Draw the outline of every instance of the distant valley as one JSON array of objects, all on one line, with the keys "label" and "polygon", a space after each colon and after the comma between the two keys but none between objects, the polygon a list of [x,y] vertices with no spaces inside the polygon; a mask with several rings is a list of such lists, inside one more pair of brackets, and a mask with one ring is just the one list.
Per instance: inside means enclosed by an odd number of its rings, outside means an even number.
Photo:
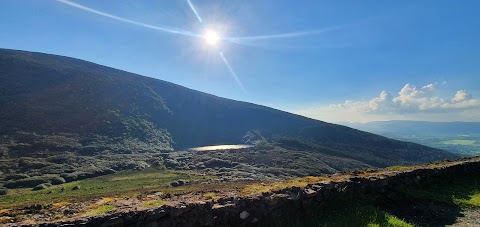
[{"label": "distant valley", "polygon": [[375,122],[361,123],[357,123],[343,122],[339,123],[353,128],[377,134],[396,139],[413,142],[445,150],[463,155],[476,155],[480,154],[480,122],[438,122],[416,121],[373,121]]}]

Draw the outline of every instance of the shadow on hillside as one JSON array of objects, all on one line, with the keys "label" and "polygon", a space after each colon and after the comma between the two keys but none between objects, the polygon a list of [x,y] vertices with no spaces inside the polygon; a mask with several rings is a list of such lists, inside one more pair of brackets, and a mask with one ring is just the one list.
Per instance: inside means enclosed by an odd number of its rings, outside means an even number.
[{"label": "shadow on hillside", "polygon": [[479,201],[472,200],[472,196],[477,194],[480,190],[480,175],[474,173],[462,175],[434,178],[420,185],[399,186],[383,193],[373,193],[340,195],[335,198],[294,211],[286,212],[286,215],[262,222],[259,226],[413,226],[445,226],[455,224],[458,218],[464,217],[463,212],[467,207],[480,207]]},{"label": "shadow on hillside", "polygon": [[403,187],[397,188],[389,193],[381,199],[377,199],[377,203],[381,209],[389,213],[410,223],[414,223],[420,226],[442,226],[454,224],[458,218],[464,216],[462,212],[466,207],[479,206],[470,200],[472,195],[476,194],[480,189],[480,175],[476,174],[464,174],[466,175],[441,178],[437,178],[416,187]]},{"label": "shadow on hillside", "polygon": [[462,208],[458,205],[454,203],[430,200],[422,200],[403,197],[404,198],[387,199],[381,202],[380,207],[386,212],[397,217],[398,218],[418,226],[445,226],[454,224],[459,217],[463,217]]}]

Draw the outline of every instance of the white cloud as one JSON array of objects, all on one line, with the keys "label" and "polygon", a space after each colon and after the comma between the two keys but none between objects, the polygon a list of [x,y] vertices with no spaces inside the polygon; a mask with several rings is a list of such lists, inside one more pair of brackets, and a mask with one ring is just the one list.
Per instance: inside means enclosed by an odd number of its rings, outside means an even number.
[{"label": "white cloud", "polygon": [[[339,104],[332,104],[327,107],[308,108],[297,112],[297,113],[322,120],[333,121],[364,121],[379,120],[400,119],[423,120],[452,120],[463,121],[480,120],[480,99],[476,99],[465,90],[458,90],[451,98],[445,98],[435,95],[439,89],[438,83],[432,83],[418,88],[414,85],[407,83],[403,87],[398,93],[398,95],[393,95],[386,91],[382,91],[379,96],[367,101],[359,101],[347,100],[343,103]],[[445,85],[446,81],[440,84]]]},{"label": "white cloud", "polygon": [[464,90],[459,90],[459,92],[458,90],[452,100],[453,102],[457,103],[466,101],[471,100],[472,100],[472,96],[469,94]]}]

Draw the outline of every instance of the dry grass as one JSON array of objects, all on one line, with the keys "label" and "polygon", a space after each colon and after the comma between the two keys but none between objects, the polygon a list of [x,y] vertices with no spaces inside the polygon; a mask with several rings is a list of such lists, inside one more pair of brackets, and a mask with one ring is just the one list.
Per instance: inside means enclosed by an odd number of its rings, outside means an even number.
[{"label": "dry grass", "polygon": [[10,223],[14,220],[13,219],[12,217],[11,217],[4,216],[0,217],[0,224],[5,224]]},{"label": "dry grass", "polygon": [[73,204],[69,202],[56,202],[58,203],[54,203],[51,205],[55,208],[59,208]]},{"label": "dry grass", "polygon": [[11,209],[0,209],[0,215],[4,215],[8,213],[10,210]]},{"label": "dry grass", "polygon": [[116,199],[108,197],[106,198],[102,198],[101,203],[104,204],[111,202],[115,200]]}]

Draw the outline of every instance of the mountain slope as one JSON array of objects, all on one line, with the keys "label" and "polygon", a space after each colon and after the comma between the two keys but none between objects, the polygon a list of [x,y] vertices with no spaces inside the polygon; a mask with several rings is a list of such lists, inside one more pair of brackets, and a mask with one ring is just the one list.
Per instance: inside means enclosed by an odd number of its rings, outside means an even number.
[{"label": "mountain slope", "polygon": [[[63,145],[62,149],[85,149],[89,152],[108,150],[119,152],[148,151],[166,151],[204,145],[241,143],[247,140],[288,138],[296,140],[295,144],[309,144],[306,148],[316,151],[327,151],[334,155],[361,160],[368,164],[390,163],[423,162],[457,157],[447,152],[419,145],[394,140],[342,126],[319,121],[258,105],[222,98],[193,90],[167,82],[130,73],[76,59],[54,55],[2,49],[0,53],[0,104],[2,108],[0,115],[0,134],[5,135],[15,135],[8,140],[18,143],[35,140],[31,133],[61,136],[62,140],[48,142]],[[32,152],[40,146],[49,147],[43,142],[23,149],[24,153]],[[9,147],[10,152],[16,148]]]}]

